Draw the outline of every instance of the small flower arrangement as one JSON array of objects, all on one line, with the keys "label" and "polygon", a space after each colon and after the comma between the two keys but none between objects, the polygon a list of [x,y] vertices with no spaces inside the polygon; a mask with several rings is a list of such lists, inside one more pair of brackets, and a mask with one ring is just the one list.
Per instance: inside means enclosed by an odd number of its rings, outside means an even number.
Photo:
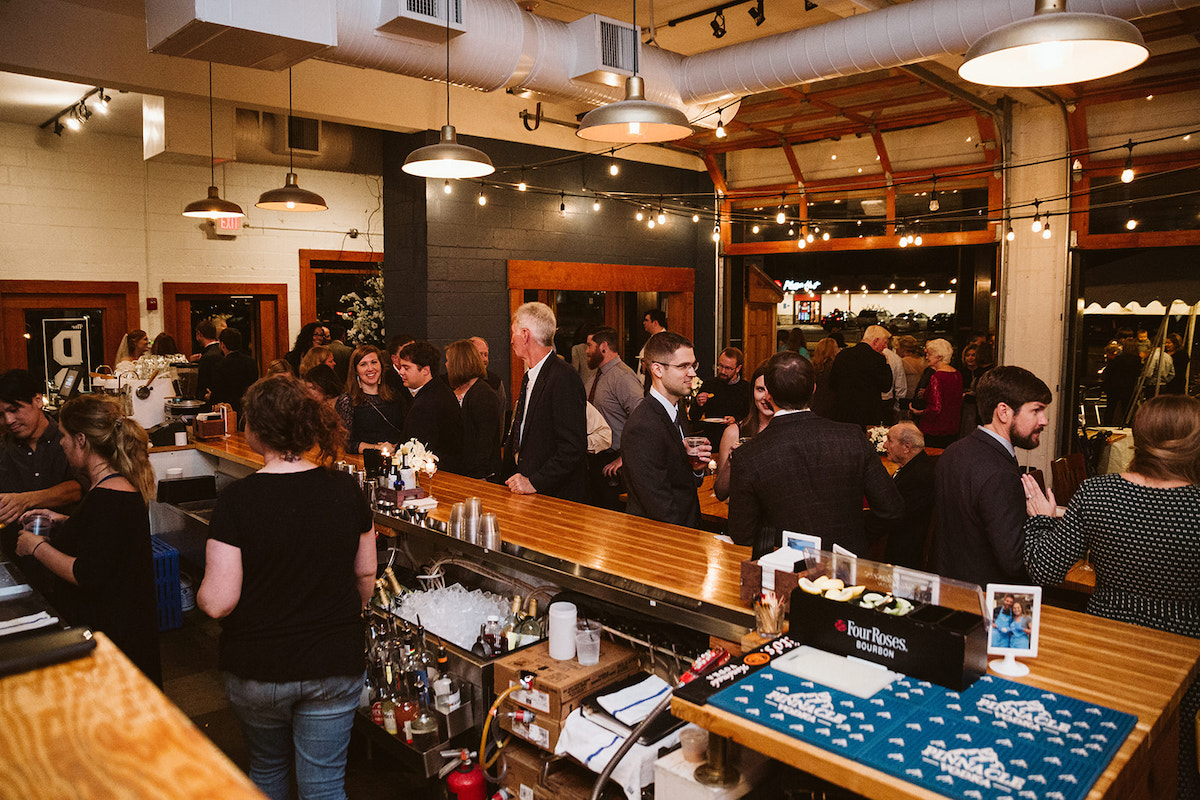
[{"label": "small flower arrangement", "polygon": [[426,449],[423,443],[414,438],[398,446],[393,462],[400,466],[406,461],[408,467],[431,476],[437,472],[438,457]]},{"label": "small flower arrangement", "polygon": [[342,296],[339,301],[349,304],[347,318],[353,321],[347,333],[347,338],[351,344],[367,344],[383,341],[385,324],[383,278],[380,273],[366,278],[363,283],[364,291],[361,295],[357,292],[351,292]]},{"label": "small flower arrangement", "polygon": [[188,364],[188,357],[182,354],[166,355],[158,355],[146,354],[133,361],[122,362],[115,370],[113,374],[122,375],[139,380],[147,380],[156,373],[162,375],[170,375],[169,368],[175,364]]},{"label": "small flower arrangement", "polygon": [[870,441],[878,453],[886,453],[886,442],[889,428],[885,426],[872,426],[867,429],[867,434]]}]

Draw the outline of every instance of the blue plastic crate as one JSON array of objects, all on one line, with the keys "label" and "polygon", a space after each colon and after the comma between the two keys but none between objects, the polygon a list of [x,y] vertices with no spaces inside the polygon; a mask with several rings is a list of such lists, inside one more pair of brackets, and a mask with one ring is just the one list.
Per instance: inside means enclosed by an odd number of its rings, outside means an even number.
[{"label": "blue plastic crate", "polygon": [[180,584],[179,555],[177,550],[157,536],[151,536],[158,615],[158,628],[160,632],[177,629],[182,626],[181,589]]}]

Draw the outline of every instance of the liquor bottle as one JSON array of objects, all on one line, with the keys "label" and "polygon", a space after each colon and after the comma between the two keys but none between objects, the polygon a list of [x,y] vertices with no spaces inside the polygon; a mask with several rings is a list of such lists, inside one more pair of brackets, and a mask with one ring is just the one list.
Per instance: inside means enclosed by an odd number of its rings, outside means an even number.
[{"label": "liquor bottle", "polygon": [[418,659],[425,674],[426,700],[431,701],[429,696],[430,688],[435,680],[439,677],[440,671],[437,662],[427,646],[425,631],[418,617],[417,632],[415,641]]},{"label": "liquor bottle", "polygon": [[488,652],[489,657],[495,657],[501,654],[502,650],[500,642],[502,629],[499,616],[497,615],[488,615],[483,630],[482,636],[483,642]]},{"label": "liquor bottle", "polygon": [[[421,659],[418,648],[419,639],[406,627],[403,647],[402,676],[411,691],[416,691],[416,687],[422,687],[423,691],[429,693],[429,680],[426,665]],[[425,696],[424,701],[428,703],[429,698]]]},{"label": "liquor bottle", "polygon": [[438,740],[438,720],[431,710],[428,702],[425,698],[431,693],[430,687],[424,683],[422,676],[417,675],[411,688],[417,700],[416,712],[410,722],[411,742],[417,750],[424,751],[437,744]]},{"label": "liquor bottle", "polygon": [[519,646],[523,646],[540,640],[543,636],[542,627],[537,617],[537,603],[535,598],[530,598],[528,602],[527,615],[522,619],[517,628]]},{"label": "liquor bottle", "polygon": [[521,615],[522,601],[521,597],[518,593],[513,598],[509,615],[506,617],[502,624],[502,648],[507,652],[516,649],[516,629],[521,620]]}]

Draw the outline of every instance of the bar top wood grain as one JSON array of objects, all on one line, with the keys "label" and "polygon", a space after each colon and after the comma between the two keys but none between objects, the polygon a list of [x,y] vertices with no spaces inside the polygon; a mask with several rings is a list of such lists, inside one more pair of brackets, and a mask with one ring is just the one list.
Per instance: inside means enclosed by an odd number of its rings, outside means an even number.
[{"label": "bar top wood grain", "polygon": [[96,650],[81,659],[0,678],[0,761],[4,766],[0,797],[27,800],[126,798],[140,800],[175,800],[180,797],[231,800],[265,800],[250,780],[102,634],[98,632]]},{"label": "bar top wood grain", "polygon": [[[664,524],[625,514],[540,495],[515,495],[504,486],[440,471],[433,476],[431,494],[440,502],[432,517],[447,521],[451,505],[472,495],[481,498],[483,511],[496,513],[504,541],[555,558],[686,597],[750,614],[747,606],[739,600],[740,563],[750,557],[751,549],[722,542],[709,533],[685,527]],[[262,459],[247,445],[242,434],[195,443],[198,450],[250,466],[262,466]],[[361,456],[343,455],[342,459],[361,465]],[[429,480],[422,475],[419,483],[429,491]]]}]

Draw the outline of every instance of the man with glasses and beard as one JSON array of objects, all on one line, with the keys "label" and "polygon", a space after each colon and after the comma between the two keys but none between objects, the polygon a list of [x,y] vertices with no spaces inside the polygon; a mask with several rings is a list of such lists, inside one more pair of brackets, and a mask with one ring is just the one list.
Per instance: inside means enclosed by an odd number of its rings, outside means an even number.
[{"label": "man with glasses and beard", "polygon": [[1042,431],[1049,423],[1045,412],[1053,397],[1047,385],[1029,371],[1015,366],[997,367],[980,378],[975,391],[980,418],[990,421],[948,447],[938,461],[935,472],[935,495],[937,499],[936,573],[977,584],[1027,582],[1023,561],[1023,525],[1027,517],[1025,498],[1015,448],[1036,449]]},{"label": "man with glasses and beard", "polygon": [[644,369],[651,379],[651,388],[646,398],[629,414],[622,436],[621,453],[628,492],[627,513],[664,522],[696,528],[700,527],[701,515],[697,491],[711,454],[711,447],[706,441],[700,446],[694,463],[689,457],[683,441],[685,417],[679,401],[690,392],[696,366],[692,343],[678,334],[664,331],[651,336],[644,350]]}]

